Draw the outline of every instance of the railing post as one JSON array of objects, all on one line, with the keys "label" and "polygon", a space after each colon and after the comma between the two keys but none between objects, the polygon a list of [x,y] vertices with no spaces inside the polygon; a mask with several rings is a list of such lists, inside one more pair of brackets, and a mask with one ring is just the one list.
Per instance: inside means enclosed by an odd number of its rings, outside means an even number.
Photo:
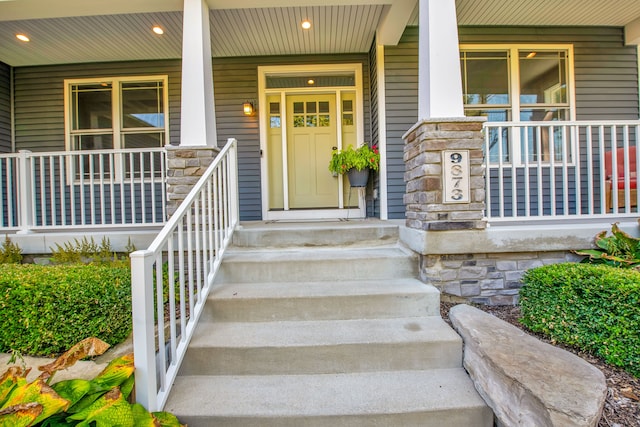
[{"label": "railing post", "polygon": [[34,224],[33,217],[33,202],[32,197],[33,193],[32,180],[32,173],[30,165],[30,157],[31,151],[27,150],[20,150],[18,160],[18,170],[17,177],[18,183],[17,187],[18,191],[17,203],[19,223],[20,230],[16,233],[23,234],[31,233]]},{"label": "railing post", "polygon": [[231,218],[231,224],[235,227],[239,222],[239,194],[238,177],[237,144],[237,140],[234,138],[230,138],[227,142],[234,145],[229,152],[230,159],[229,160],[231,172],[230,177],[229,189],[232,193],[230,199],[231,204],[230,208]]},{"label": "railing post", "polygon": [[130,254],[131,262],[132,307],[133,327],[133,344],[134,352],[136,401],[144,406],[150,412],[159,410],[157,399],[157,376],[155,347],[153,276],[154,252],[147,250],[139,250]]}]

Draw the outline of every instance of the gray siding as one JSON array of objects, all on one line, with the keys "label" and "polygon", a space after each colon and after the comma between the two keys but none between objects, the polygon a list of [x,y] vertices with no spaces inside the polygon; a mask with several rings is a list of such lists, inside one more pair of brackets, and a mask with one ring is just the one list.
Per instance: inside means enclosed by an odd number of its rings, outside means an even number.
[{"label": "gray siding", "polygon": [[122,62],[62,65],[56,66],[22,67],[14,69],[15,101],[15,124],[16,150],[27,149],[33,151],[53,151],[64,150],[64,79],[157,75],[168,75],[169,97],[169,119],[170,143],[179,144],[180,108],[180,60],[170,61]]},{"label": "gray siding", "polygon": [[[606,27],[460,27],[459,32],[460,43],[558,43],[574,45],[574,66],[576,90],[576,111],[578,120],[636,120],[639,114],[638,89],[638,64],[637,51],[634,46],[624,46],[624,32],[622,28]],[[417,122],[418,48],[418,27],[408,27],[398,46],[385,48],[385,60],[387,95],[387,141],[389,177],[389,218],[404,218],[404,209],[402,199],[405,189],[403,178],[404,164],[402,160],[403,147],[402,134]]]},{"label": "gray siding", "polygon": [[1,62],[0,63],[0,152],[11,152],[11,81],[10,83],[11,75],[10,66]]},{"label": "gray siding", "polygon": [[[241,220],[257,220],[262,219],[260,161],[259,118],[257,114],[249,117],[242,114],[242,103],[248,100],[258,100],[257,66],[264,65],[314,64],[339,63],[363,63],[365,141],[370,141],[371,134],[369,121],[370,113],[369,80],[368,71],[369,67],[367,54],[356,55],[308,56],[273,57],[225,58],[213,58],[215,102],[219,145],[223,145],[228,138],[233,137],[238,140],[239,158],[239,176]],[[257,110],[262,107],[257,104]]]}]

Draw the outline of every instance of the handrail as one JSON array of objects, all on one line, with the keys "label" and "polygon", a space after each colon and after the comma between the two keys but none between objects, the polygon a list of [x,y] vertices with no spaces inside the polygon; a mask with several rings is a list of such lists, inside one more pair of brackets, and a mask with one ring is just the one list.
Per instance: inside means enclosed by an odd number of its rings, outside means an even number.
[{"label": "handrail", "polygon": [[163,408],[202,311],[212,284],[239,220],[238,203],[237,142],[234,138],[229,140],[148,248],[131,253],[133,330],[134,340],[136,399],[150,411],[157,411]]}]

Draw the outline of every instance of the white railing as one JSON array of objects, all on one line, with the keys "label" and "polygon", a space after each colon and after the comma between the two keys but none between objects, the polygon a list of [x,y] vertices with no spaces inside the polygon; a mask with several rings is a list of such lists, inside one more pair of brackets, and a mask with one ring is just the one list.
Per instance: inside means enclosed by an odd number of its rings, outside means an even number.
[{"label": "white railing", "polygon": [[640,203],[639,195],[636,189],[636,165],[640,164],[640,150],[636,149],[640,139],[640,121],[574,122],[487,122],[484,126],[485,143],[486,217],[491,222],[549,219],[604,218],[638,216]]},{"label": "white railing", "polygon": [[137,149],[37,152],[24,151],[0,156],[0,228],[11,228],[24,232],[71,227],[115,227],[137,225],[160,225],[165,223],[166,213],[166,156],[164,148]]},{"label": "white railing", "polygon": [[152,412],[161,409],[165,403],[204,306],[210,288],[239,219],[238,206],[237,143],[231,138],[149,247],[131,254],[136,400]]}]

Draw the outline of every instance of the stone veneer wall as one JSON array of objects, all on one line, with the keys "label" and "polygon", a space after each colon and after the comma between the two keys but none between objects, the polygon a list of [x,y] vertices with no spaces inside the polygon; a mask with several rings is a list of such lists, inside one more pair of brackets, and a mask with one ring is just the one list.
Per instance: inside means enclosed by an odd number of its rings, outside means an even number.
[{"label": "stone veneer wall", "polygon": [[167,145],[167,215],[170,217],[175,211],[204,173],[207,168],[213,161],[219,152],[219,148],[209,147],[186,147]]},{"label": "stone veneer wall", "polygon": [[568,251],[554,251],[552,252],[492,253],[459,254],[451,255],[420,255],[420,275],[422,280],[435,286],[443,293],[443,299],[462,300],[489,305],[515,305],[518,301],[519,290],[523,285],[521,279],[526,270],[544,265],[565,262],[576,262],[580,257]]}]

